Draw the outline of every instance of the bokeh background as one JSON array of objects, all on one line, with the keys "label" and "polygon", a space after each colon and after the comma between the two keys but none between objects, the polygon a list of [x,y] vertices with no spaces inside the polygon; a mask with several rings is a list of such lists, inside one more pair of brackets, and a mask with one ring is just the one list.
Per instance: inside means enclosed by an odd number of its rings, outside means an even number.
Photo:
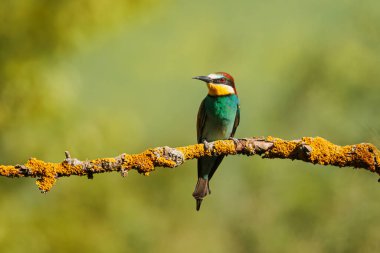
[{"label": "bokeh background", "polygon": [[[206,75],[215,71],[225,71],[234,75],[241,102],[241,123],[236,137],[263,136],[270,135],[287,139],[295,139],[305,136],[322,136],[339,145],[369,142],[380,145],[379,93],[380,87],[380,2],[376,0],[355,1],[351,0],[332,1],[322,0],[259,1],[255,0],[228,1],[80,0],[1,0],[0,6],[0,164],[24,163],[30,156],[56,162],[63,160],[65,149],[79,159],[115,156],[123,152],[137,153],[154,146],[180,146],[195,143],[195,124],[198,107],[207,91],[204,85],[190,78],[196,75]],[[195,202],[191,195],[196,182],[196,161],[190,161],[176,169],[159,169],[146,178],[132,171],[126,179],[114,174],[95,175],[94,180],[75,177],[60,179],[48,194],[40,194],[32,179],[16,179],[0,178],[0,252],[345,252],[380,252],[380,187],[376,175],[365,171],[318,166],[287,160],[263,160],[258,157],[226,157],[211,183],[213,194],[207,197],[200,212],[195,212]]]}]

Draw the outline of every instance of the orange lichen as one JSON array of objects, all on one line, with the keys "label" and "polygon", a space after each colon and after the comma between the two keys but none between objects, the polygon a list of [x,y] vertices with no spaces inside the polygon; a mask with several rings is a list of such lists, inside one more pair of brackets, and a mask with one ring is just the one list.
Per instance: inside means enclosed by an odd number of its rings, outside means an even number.
[{"label": "orange lichen", "polygon": [[91,160],[91,163],[95,164],[110,163],[115,163],[116,161],[116,159],[114,158],[99,158],[97,159]]},{"label": "orange lichen", "polygon": [[36,181],[36,183],[38,187],[41,191],[46,192],[50,190],[55,182],[56,182],[57,173],[56,172],[56,168],[59,164],[50,163],[39,160],[35,158],[32,158],[28,160],[28,161],[25,165],[29,170],[32,175],[36,177],[40,177],[41,178]]},{"label": "orange lichen", "polygon": [[344,158],[342,161],[342,148],[337,146],[326,140],[322,138],[318,137],[314,138],[309,137],[306,137],[302,138],[303,143],[304,142],[312,148],[310,159],[311,162],[316,163],[323,165],[331,163],[333,160],[338,163],[345,163]]},{"label": "orange lichen", "polygon": [[177,151],[178,150],[184,154],[185,161],[186,160],[188,160],[201,157],[204,156],[221,155],[236,154],[235,143],[231,140],[219,140],[214,142],[213,143],[213,148],[210,150],[205,150],[204,144],[198,144],[181,147],[177,148]]},{"label": "orange lichen", "polygon": [[149,175],[149,172],[154,170],[154,164],[152,158],[152,157],[156,157],[155,156],[151,149],[148,150],[140,154],[128,155],[126,155],[124,159],[124,163],[121,165],[125,168],[130,169],[135,169],[140,173],[144,174],[145,175]]},{"label": "orange lichen", "polygon": [[364,143],[353,145],[342,146],[338,146],[320,137],[313,138],[309,137],[304,137],[302,140],[306,143],[311,146],[313,150],[310,157],[311,162],[326,165],[328,164],[340,166],[345,166],[364,167],[372,171],[376,171],[376,162],[379,158],[379,153],[377,149],[374,145],[368,143]]},{"label": "orange lichen", "polygon": [[25,165],[26,167],[30,169],[31,173],[36,175],[37,176],[42,175],[48,177],[55,177],[56,175],[56,170],[57,164],[46,162],[39,160],[35,158],[32,158],[28,160],[28,161]]},{"label": "orange lichen", "polygon": [[46,162],[33,158],[29,159],[25,165],[8,166],[0,165],[0,176],[13,177],[31,177],[38,178],[36,183],[40,190],[44,192],[49,191],[56,181],[58,177],[75,175],[82,176],[87,175],[89,179],[96,173],[101,173],[113,171],[120,171],[124,177],[129,170],[134,169],[142,174],[147,175],[158,166],[171,168],[179,166],[186,160],[194,159],[206,156],[242,154],[249,155],[264,155],[263,158],[278,158],[297,159],[316,164],[340,166],[341,167],[349,167],[364,168],[380,174],[380,152],[374,145],[367,143],[363,143],[354,145],[338,146],[320,137],[313,138],[309,137],[305,137],[300,140],[287,141],[270,136],[266,138],[254,138],[242,139],[235,143],[231,140],[220,140],[210,143],[210,149],[205,149],[204,144],[197,144],[177,148],[161,147],[147,150],[139,154],[123,154],[114,158],[101,158],[88,161],[81,161],[71,158],[69,153],[65,151],[66,159],[60,163],[52,163]]},{"label": "orange lichen", "polygon": [[231,140],[222,140],[218,141],[215,141],[214,144],[214,154],[217,155],[229,155],[236,154],[236,151],[234,142]]},{"label": "orange lichen", "polygon": [[376,171],[376,162],[379,161],[380,163],[380,159],[379,152],[375,146],[371,144],[367,143],[363,143],[361,144],[357,144],[356,147],[356,157],[357,159],[362,161],[366,164],[367,164],[370,170],[372,171]]},{"label": "orange lichen", "polygon": [[177,166],[177,163],[171,160],[167,159],[164,157],[159,157],[154,161],[156,161],[155,165],[159,167],[166,167],[173,168]]},{"label": "orange lichen", "polygon": [[184,154],[185,161],[186,160],[188,160],[203,156],[205,154],[204,145],[202,144],[197,144],[193,145],[190,145],[185,147],[181,147],[177,148],[178,150]]},{"label": "orange lichen", "polygon": [[85,175],[86,173],[82,168],[82,166],[80,165],[74,165],[76,166],[66,163],[68,162],[63,162],[59,164],[58,165],[56,168],[56,173],[61,176],[80,175]]},{"label": "orange lichen", "polygon": [[267,157],[273,158],[277,157],[280,158],[284,158],[289,157],[294,150],[298,147],[299,142],[295,141],[287,141],[277,138],[271,137],[273,136],[268,136],[265,141],[269,141],[273,143],[273,144],[272,148],[265,153],[266,158]]},{"label": "orange lichen", "polygon": [[8,166],[0,165],[0,174],[1,176],[10,177],[21,177],[24,175],[20,174],[20,173],[19,169],[15,168],[15,166]]},{"label": "orange lichen", "polygon": [[44,193],[50,191],[56,181],[56,178],[54,177],[46,177],[47,176],[37,179],[36,184],[41,191],[42,192]]}]

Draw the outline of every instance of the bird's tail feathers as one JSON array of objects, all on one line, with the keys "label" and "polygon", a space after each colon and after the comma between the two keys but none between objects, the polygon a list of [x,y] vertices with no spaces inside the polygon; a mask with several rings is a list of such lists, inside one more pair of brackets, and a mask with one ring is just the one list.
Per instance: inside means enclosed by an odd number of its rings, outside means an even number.
[{"label": "bird's tail feathers", "polygon": [[202,201],[204,197],[211,193],[210,189],[209,188],[209,180],[201,177],[199,177],[195,189],[192,195],[196,200],[196,210],[199,211]]}]

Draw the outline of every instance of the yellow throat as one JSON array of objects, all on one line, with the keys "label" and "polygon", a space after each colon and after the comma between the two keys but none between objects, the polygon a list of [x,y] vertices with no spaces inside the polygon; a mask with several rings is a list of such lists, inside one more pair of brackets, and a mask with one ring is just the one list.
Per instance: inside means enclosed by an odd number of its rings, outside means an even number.
[{"label": "yellow throat", "polygon": [[235,94],[235,93],[234,89],[230,86],[229,85],[219,84],[207,83],[208,88],[209,90],[208,94],[212,96],[221,96]]}]

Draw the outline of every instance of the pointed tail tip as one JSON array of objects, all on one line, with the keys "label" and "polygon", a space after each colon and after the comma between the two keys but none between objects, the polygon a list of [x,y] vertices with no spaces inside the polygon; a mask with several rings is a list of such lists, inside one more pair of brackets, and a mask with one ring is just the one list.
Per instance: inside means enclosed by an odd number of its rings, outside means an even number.
[{"label": "pointed tail tip", "polygon": [[201,206],[202,200],[204,199],[196,199],[196,211],[199,211]]}]

